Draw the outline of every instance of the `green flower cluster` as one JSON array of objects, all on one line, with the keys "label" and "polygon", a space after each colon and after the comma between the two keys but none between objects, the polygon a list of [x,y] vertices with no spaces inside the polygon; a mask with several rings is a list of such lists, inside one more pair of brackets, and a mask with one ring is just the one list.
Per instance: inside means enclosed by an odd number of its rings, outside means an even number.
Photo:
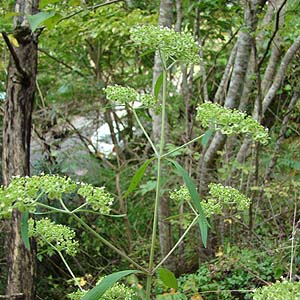
[{"label": "green flower cluster", "polygon": [[117,85],[113,85],[115,86],[108,86],[104,89],[107,99],[113,101],[123,103],[121,104],[131,103],[138,100],[138,93],[132,88],[128,87],[124,87]]},{"label": "green flower cluster", "polygon": [[76,192],[77,186],[70,178],[58,176],[42,175],[38,176],[28,177],[29,176],[21,177],[19,176],[13,177],[10,183],[7,187],[1,187],[0,192],[0,196],[2,200],[0,206],[0,215],[9,216],[13,208],[17,208],[21,211],[25,211],[34,212],[35,210],[36,199],[40,193],[46,194],[49,199],[61,199],[64,193]]},{"label": "green flower cluster", "polygon": [[189,192],[186,186],[180,186],[180,188],[174,190],[169,193],[171,199],[176,202],[176,204],[180,205],[184,202],[186,201],[190,202],[191,201],[191,197]]},{"label": "green flower cluster", "polygon": [[113,199],[111,195],[105,191],[104,187],[95,187],[89,184],[81,183],[77,193],[86,199],[84,200],[91,206],[93,210],[98,211],[103,214],[109,214],[110,212],[110,207],[113,203]]},{"label": "green flower cluster", "polygon": [[[201,201],[201,206],[207,218],[208,218],[215,214],[221,214],[222,212],[222,203],[218,201],[216,200],[218,199],[208,199],[207,203],[206,201]],[[183,186],[182,186],[178,189],[173,190],[175,191],[170,192],[170,198],[179,204],[183,203],[185,201],[191,202],[191,197],[187,187]]]},{"label": "green flower cluster", "polygon": [[112,86],[108,86],[108,87],[104,89],[107,99],[112,101],[119,102],[123,104],[131,104],[135,101],[140,101],[144,106],[148,108],[152,108],[156,105],[157,101],[154,97],[148,94],[140,94],[130,87],[123,87],[121,86],[116,85]]},{"label": "green flower cluster", "polygon": [[36,238],[39,246],[46,249],[47,254],[51,256],[54,252],[53,246],[59,251],[65,251],[69,255],[74,256],[77,252],[79,246],[78,242],[74,240],[75,236],[75,231],[66,226],[61,224],[57,224],[49,219],[45,218],[37,221],[30,219],[28,223],[28,230],[29,236],[32,236]]},{"label": "green flower cluster", "polygon": [[155,99],[152,95],[146,94],[140,94],[139,96],[139,100],[145,107],[149,108],[153,108],[155,107],[157,103],[157,99]]},{"label": "green flower cluster", "polygon": [[91,205],[94,210],[99,211],[104,214],[109,214],[111,206],[113,202],[113,198],[105,191],[103,187],[99,188],[84,183],[74,182],[69,178],[56,175],[39,175],[41,176],[23,177],[17,176],[12,178],[11,183],[6,187],[0,187],[0,217],[6,218],[11,216],[12,209],[16,208],[22,212],[28,211],[29,212],[34,213],[38,204],[38,199],[41,194],[51,200],[56,199],[58,200],[62,198],[64,194],[77,193],[85,198],[86,202]]},{"label": "green flower cluster", "polygon": [[229,186],[224,186],[221,184],[212,183],[208,185],[210,189],[209,194],[212,196],[208,200],[220,202],[229,207],[233,205],[237,208],[237,210],[241,211],[245,210],[249,208],[250,202],[251,200],[242,194],[237,190],[236,189]]},{"label": "green flower cluster", "polygon": [[[107,290],[103,296],[101,296],[101,300],[133,300],[137,299],[136,294],[132,288],[126,286],[125,284],[121,283],[115,283],[111,288]],[[72,300],[81,300],[83,296],[88,292],[86,291],[81,291],[77,291],[72,293],[68,295],[68,298]],[[100,283],[102,279],[101,279],[96,283],[98,284]]]},{"label": "green flower cluster", "polygon": [[224,134],[228,135],[241,133],[246,134],[251,134],[254,141],[259,142],[263,144],[267,144],[269,139],[268,130],[266,129],[255,120],[251,117],[235,109],[229,109],[225,108],[218,104],[208,102],[198,106],[196,119],[201,123],[203,127],[208,127],[211,125],[213,125]]},{"label": "green flower cluster", "polygon": [[[232,187],[224,186],[220,184],[211,183],[209,186],[210,190],[209,193],[211,196],[205,201],[201,201],[201,205],[206,216],[208,218],[216,214],[223,214],[223,207],[225,206],[229,207],[234,206],[238,211],[242,211],[248,208],[250,204],[250,199],[241,194],[241,193]],[[188,190],[186,186],[181,186],[180,188],[170,192],[170,198],[179,204],[183,203],[185,201],[191,202],[191,198]]]},{"label": "green flower cluster", "polygon": [[68,294],[68,296],[67,297],[72,300],[81,300],[88,291],[84,291],[78,290],[78,291]]},{"label": "green flower cluster", "polygon": [[181,33],[177,32],[172,29],[150,25],[146,26],[139,26],[131,28],[131,39],[138,45],[145,46],[149,50],[158,50],[162,52],[166,59],[170,58],[176,61],[181,61],[185,63],[199,63],[199,47],[195,41],[192,35],[188,33]]},{"label": "green flower cluster", "polygon": [[269,286],[266,286],[256,289],[253,296],[253,300],[285,300],[289,299],[294,300],[300,300],[300,282],[291,282],[285,281],[283,282],[277,282]]}]

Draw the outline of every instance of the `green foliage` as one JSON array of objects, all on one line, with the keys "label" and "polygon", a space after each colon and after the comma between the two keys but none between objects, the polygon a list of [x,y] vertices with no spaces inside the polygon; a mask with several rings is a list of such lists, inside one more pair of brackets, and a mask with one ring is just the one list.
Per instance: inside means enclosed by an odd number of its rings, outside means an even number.
[{"label": "green foliage", "polygon": [[[96,300],[100,299],[103,300],[133,300],[137,299],[135,291],[129,287],[122,283],[115,283],[112,287],[105,292],[105,294],[100,297],[99,296]],[[87,291],[78,291],[72,293],[68,295],[68,298],[72,300],[81,300],[87,293]],[[100,279],[100,283],[101,281],[103,279]]]},{"label": "green foliage", "polygon": [[126,103],[132,103],[137,100],[138,96],[138,94],[133,88],[127,87],[123,87],[115,85],[116,86],[108,86],[104,91],[106,94],[107,99],[125,104]]},{"label": "green foliage", "polygon": [[75,256],[78,250],[79,246],[79,242],[74,240],[75,236],[75,231],[64,225],[56,223],[47,218],[43,218],[43,219],[35,221],[32,219],[29,220],[29,236],[35,237],[39,246],[43,252],[50,256],[54,254],[54,248],[58,251],[65,251],[68,255]]},{"label": "green foliage", "polygon": [[43,22],[44,22],[55,15],[55,13],[54,11],[51,11],[47,12],[40,12],[34,15],[30,16],[27,17],[28,21],[30,25],[30,27],[33,33]]},{"label": "green foliage", "polygon": [[[176,300],[197,299],[214,300],[216,299],[223,300],[252,299],[252,290],[264,282],[273,280],[273,267],[272,263],[274,258],[267,253],[259,250],[242,249],[237,247],[227,247],[225,251],[218,258],[202,264],[197,272],[191,274],[183,275],[178,278],[179,286],[177,292],[166,292],[166,290],[158,281],[156,284],[157,299],[162,300]],[[273,300],[278,298],[269,298]],[[288,300],[293,298],[284,298]]]},{"label": "green foliage", "polygon": [[199,63],[199,48],[197,44],[191,34],[187,33],[180,33],[176,32],[172,29],[154,26],[137,26],[139,27],[134,27],[130,30],[131,34],[131,38],[135,44],[140,45],[147,48],[147,50],[158,50],[162,52],[166,60],[170,58],[170,59],[184,62],[185,63]]},{"label": "green foliage", "polygon": [[256,290],[253,295],[253,300],[274,300],[272,299],[281,300],[285,300],[289,299],[294,300],[299,300],[300,298],[300,283],[298,282],[290,282],[285,281],[281,282],[277,282],[271,285],[262,287]]},{"label": "green foliage", "polygon": [[98,211],[102,214],[109,214],[110,212],[110,207],[113,203],[113,199],[111,195],[110,195],[105,191],[104,187],[95,187],[91,185],[84,183],[80,183],[80,187],[77,192],[79,196],[80,195],[85,198],[86,202],[89,206],[91,206],[94,211]]},{"label": "green foliage", "polygon": [[108,87],[104,89],[107,99],[113,101],[118,102],[124,104],[129,104],[133,105],[134,100],[135,101],[140,101],[145,107],[149,108],[153,108],[156,104],[157,102],[153,96],[146,94],[140,94],[136,92],[133,88],[127,87],[123,87],[115,85],[116,86],[108,86]]},{"label": "green foliage", "polygon": [[160,278],[165,285],[170,288],[177,289],[178,287],[178,283],[176,278],[174,274],[174,273],[169,270],[165,268],[159,268],[157,272],[158,272]]},{"label": "green foliage", "polygon": [[137,186],[140,182],[141,181],[144,174],[149,165],[154,159],[155,158],[151,158],[151,159],[146,160],[142,165],[137,171],[131,180],[130,184],[128,188],[128,189],[124,195],[124,198],[128,197],[129,194],[132,193]]},{"label": "green foliage", "polygon": [[140,272],[136,270],[126,270],[114,273],[113,273],[101,279],[94,288],[86,293],[82,299],[83,300],[96,300],[100,299],[107,300],[119,300],[123,299],[128,300],[132,300],[135,295],[134,291],[122,284],[115,283],[120,279],[131,274],[138,273]]},{"label": "green foliage", "polygon": [[237,210],[242,211],[243,211],[249,208],[250,202],[251,200],[243,195],[239,191],[234,188],[220,184],[211,183],[209,186],[210,190],[209,193],[212,197],[208,199],[208,203],[221,203],[226,206],[228,207],[235,206]]},{"label": "green foliage", "polygon": [[220,105],[213,103],[208,102],[198,106],[196,119],[201,123],[203,127],[208,127],[214,125],[216,130],[220,130],[224,134],[228,135],[237,134],[250,134],[254,140],[263,144],[267,144],[269,139],[268,130],[266,129],[255,120],[249,116],[235,109],[231,109],[225,108]]},{"label": "green foliage", "polygon": [[[223,208],[236,208],[237,211],[244,211],[249,208],[250,203],[250,199],[246,197],[237,190],[233,188],[228,186],[224,186],[221,184],[217,184],[211,183],[209,186],[210,190],[209,191],[210,197],[205,201],[201,200],[201,205],[207,218],[211,217],[214,215],[223,213]],[[182,203],[185,201],[191,202],[191,197],[188,190],[185,186],[181,186],[180,188],[170,192],[170,198],[178,203]]]},{"label": "green foliage", "polygon": [[41,196],[45,196],[50,200],[62,200],[63,195],[77,192],[81,196],[85,198],[85,205],[91,206],[96,211],[98,211],[103,214],[109,214],[111,206],[113,202],[113,198],[105,191],[103,187],[94,187],[88,184],[74,181],[67,177],[63,177],[56,175],[40,175],[42,176],[22,177],[13,177],[9,186],[0,188],[0,196],[4,199],[1,203],[0,209],[0,216],[5,217],[9,217],[13,208],[16,208],[23,212],[27,211],[31,212],[35,212],[36,208],[39,204],[38,200]]},{"label": "green foliage", "polygon": [[189,175],[183,167],[175,161],[173,160],[168,159],[168,161],[172,163],[174,166],[176,171],[181,175],[190,194],[192,202],[196,209],[198,214],[199,214],[198,222],[200,229],[202,241],[205,247],[206,247],[207,243],[207,235],[208,229],[207,220],[204,212],[200,202],[200,198],[195,185],[193,181],[190,177]]}]

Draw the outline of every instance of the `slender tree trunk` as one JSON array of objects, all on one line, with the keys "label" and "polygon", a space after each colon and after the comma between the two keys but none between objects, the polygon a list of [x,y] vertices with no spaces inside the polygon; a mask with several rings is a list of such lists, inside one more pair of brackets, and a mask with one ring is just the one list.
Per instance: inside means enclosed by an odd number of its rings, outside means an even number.
[{"label": "slender tree trunk", "polygon": [[[196,13],[195,28],[195,37],[198,42],[199,48],[200,49],[199,54],[200,62],[199,60],[201,74],[202,76],[202,84],[201,86],[203,90],[203,98],[205,102],[208,102],[209,100],[207,82],[206,69],[204,61],[203,44],[203,40],[200,34],[201,19],[199,6],[196,9],[195,15]],[[200,4],[202,0],[198,0],[198,4]],[[201,89],[200,92],[201,94]]]},{"label": "slender tree trunk", "polygon": [[[9,42],[5,33],[3,35],[11,54],[8,72],[6,91],[6,98],[3,131],[3,143],[2,166],[3,184],[8,185],[12,177],[17,175],[22,176],[29,175],[31,124],[32,111],[35,88],[37,65],[37,34],[31,32],[26,20],[25,16],[37,13],[38,9],[38,0],[29,1],[25,0],[16,0],[15,10],[18,15],[15,19],[13,35],[17,40],[19,45],[17,48]],[[12,218],[10,222],[10,230],[7,241],[8,259],[8,274],[6,292],[8,299],[18,299],[31,300],[35,299],[35,284],[36,272],[35,249],[33,241],[29,252],[25,247],[20,233],[21,221],[21,213],[15,209],[12,213]]]},{"label": "slender tree trunk", "polygon": [[[296,53],[300,48],[300,38],[299,36],[287,51],[282,60],[278,70],[271,86],[265,96],[262,102],[262,107],[261,116],[263,117],[266,111],[272,102],[275,98],[276,94],[282,83],[285,77],[286,70],[291,61]],[[237,155],[237,159],[239,162],[243,162],[249,154],[249,150],[251,142],[250,138],[245,138],[245,139]],[[260,116],[257,109],[255,108],[253,116],[254,119],[258,120]]]},{"label": "slender tree trunk", "polygon": [[273,154],[264,178],[264,182],[269,181],[271,177],[278,158],[278,156],[280,149],[285,137],[286,132],[288,128],[288,123],[295,106],[299,99],[299,91],[295,91],[297,92],[294,92],[291,100],[286,113],[283,120],[278,138],[276,142]]},{"label": "slender tree trunk", "polygon": [[224,104],[226,98],[227,92],[227,87],[230,80],[234,63],[236,56],[238,45],[238,43],[236,42],[232,50],[228,61],[225,69],[220,83],[217,90],[214,98],[214,102],[219,104],[222,105]]},{"label": "slender tree trunk", "polygon": [[[159,203],[158,210],[158,223],[159,237],[161,252],[162,256],[164,256],[171,250],[172,244],[172,240],[171,227],[170,222],[165,220],[170,216],[170,209],[169,198],[166,196],[162,196]],[[173,20],[173,14],[174,0],[161,0],[160,5],[158,25],[165,27],[171,27]],[[156,145],[159,142],[162,122],[161,115],[156,113],[152,110],[152,116],[153,122],[152,128],[153,138]],[[161,61],[159,56],[157,52],[155,56],[153,79],[153,90],[158,77],[162,71]],[[175,269],[171,259],[168,259],[165,264],[168,269]],[[168,128],[168,126],[165,127]]]},{"label": "slender tree trunk", "polygon": [[[224,105],[227,108],[234,108],[238,107],[242,95],[245,82],[248,65],[250,58],[253,36],[257,26],[258,19],[257,15],[265,2],[258,3],[258,1],[246,1],[245,3],[244,14],[245,24],[248,28],[239,33],[237,51],[228,91]],[[211,170],[215,168],[213,165],[219,150],[223,149],[226,141],[226,136],[217,131],[202,158],[201,161],[199,181],[200,193],[204,193],[206,191],[207,185],[210,179]]]}]

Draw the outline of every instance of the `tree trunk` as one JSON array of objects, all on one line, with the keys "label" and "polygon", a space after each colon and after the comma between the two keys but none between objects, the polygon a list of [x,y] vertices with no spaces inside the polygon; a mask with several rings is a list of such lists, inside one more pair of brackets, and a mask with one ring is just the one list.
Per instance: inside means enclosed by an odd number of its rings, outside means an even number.
[{"label": "tree trunk", "polygon": [[[24,176],[29,175],[31,124],[31,120],[36,78],[37,66],[37,34],[32,33],[26,21],[25,15],[31,15],[37,13],[38,9],[38,0],[31,1],[23,0],[16,0],[15,10],[18,15],[15,19],[14,30],[13,34],[20,46],[16,47],[10,43],[5,33],[3,35],[11,53],[7,79],[5,111],[3,125],[3,142],[2,165],[3,184],[8,185],[12,176]],[[20,233],[21,221],[21,212],[14,210],[12,214],[12,218],[10,222],[10,231],[7,238],[8,262],[8,273],[6,293],[8,299],[18,299],[31,300],[35,299],[35,275],[36,271],[35,248],[33,242],[30,252],[25,247]]]},{"label": "tree trunk", "polygon": [[[278,90],[281,86],[283,79],[284,81],[286,71],[296,52],[300,50],[300,36],[295,41],[290,47],[287,51],[282,60],[278,70],[271,86],[265,96],[262,102],[262,109],[261,116],[263,117],[268,108],[274,99]],[[245,138],[245,139],[237,155],[237,162],[243,162],[246,158],[248,156],[251,142],[250,138]],[[260,116],[259,115],[256,108],[253,114],[254,119],[258,120]]]},{"label": "tree trunk", "polygon": [[[253,36],[256,29],[258,20],[257,15],[263,4],[256,1],[248,1],[245,4],[244,13],[245,25],[247,26],[247,30],[245,29],[239,33],[237,49],[234,65],[228,91],[224,105],[227,108],[234,108],[238,107],[242,95],[245,82],[248,65],[250,58]],[[210,169],[214,169],[213,165],[217,155],[217,152],[224,147],[227,137],[219,132],[217,132],[202,157],[200,164],[199,185],[199,193],[205,193],[207,186],[211,177]]]},{"label": "tree trunk", "polygon": [[[172,244],[172,240],[171,227],[170,222],[165,220],[170,216],[170,207],[169,200],[168,196],[162,196],[159,203],[158,210],[158,221],[159,239],[160,243],[161,253],[163,257],[171,250]],[[168,27],[172,27],[173,17],[173,12],[174,0],[161,0],[160,4],[159,17],[158,22],[159,26]],[[157,145],[160,139],[160,135],[162,122],[161,115],[156,113],[152,110],[152,115],[153,121],[152,130],[154,142]],[[162,71],[161,61],[157,52],[155,56],[153,79],[153,90],[158,77]],[[165,264],[168,269],[174,269],[171,259],[168,259]],[[165,127],[168,128],[168,126]]]},{"label": "tree trunk", "polygon": [[299,99],[299,91],[295,91],[292,97],[286,113],[282,122],[282,123],[279,135],[275,144],[274,151],[267,170],[265,173],[264,180],[264,184],[271,179],[272,174],[278,158],[280,149],[283,142],[285,138],[285,135],[287,131],[288,127],[288,123],[289,121],[293,111]]}]

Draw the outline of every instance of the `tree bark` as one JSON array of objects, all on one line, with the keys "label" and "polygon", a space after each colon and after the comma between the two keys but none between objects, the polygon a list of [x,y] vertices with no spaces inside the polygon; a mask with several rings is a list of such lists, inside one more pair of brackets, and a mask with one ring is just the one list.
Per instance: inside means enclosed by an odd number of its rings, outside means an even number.
[{"label": "tree bark", "polygon": [[286,113],[282,122],[282,123],[279,135],[274,148],[274,151],[267,170],[265,173],[264,182],[264,184],[271,179],[272,174],[277,161],[279,152],[282,144],[285,138],[285,135],[287,131],[288,127],[288,123],[295,106],[299,99],[299,91],[295,91],[293,94],[292,98],[289,105]]},{"label": "tree bark", "polygon": [[222,105],[224,104],[227,92],[227,87],[230,80],[234,63],[236,56],[238,43],[236,42],[232,50],[231,49],[231,53],[225,69],[220,83],[217,90],[214,98],[214,102],[219,104]]},{"label": "tree bark", "polygon": [[[300,38],[299,36],[287,51],[282,60],[278,70],[271,86],[265,96],[262,102],[262,107],[261,116],[263,116],[275,97],[277,92],[285,77],[286,70],[291,61],[296,53],[296,52],[300,50]],[[237,162],[243,162],[249,154],[249,150],[251,142],[250,138],[245,138],[245,139],[237,155]],[[258,110],[255,110],[253,116],[254,119],[258,120],[259,118]]]},{"label": "tree bark", "polygon": [[[2,165],[3,184],[8,185],[12,176],[25,176],[30,174],[30,151],[31,121],[37,69],[37,41],[38,35],[31,32],[25,16],[34,14],[38,12],[38,0],[29,1],[25,0],[17,0],[15,6],[15,12],[19,14],[14,20],[14,29],[13,34],[20,46],[16,47],[9,42],[5,33],[3,35],[11,53],[7,79],[5,111],[3,125],[3,142]],[[36,272],[35,249],[33,241],[31,241],[31,252],[25,248],[20,231],[22,217],[20,211],[14,210],[12,216],[10,223],[10,231],[7,238],[8,272],[6,291],[6,295],[8,299],[18,299],[31,300],[35,299],[35,284]]]},{"label": "tree bark", "polygon": [[[225,100],[224,107],[229,108],[234,108],[238,107],[242,95],[245,82],[248,65],[250,58],[253,36],[257,26],[258,19],[257,15],[265,1],[257,2],[259,1],[246,1],[244,11],[244,18],[247,29],[240,31],[237,43],[237,51],[227,95]],[[211,142],[204,153],[200,163],[199,185],[200,193],[205,193],[208,184],[211,179],[211,169],[215,169],[213,165],[217,155],[217,152],[224,147],[226,140],[226,136],[218,132],[213,137]]]}]

